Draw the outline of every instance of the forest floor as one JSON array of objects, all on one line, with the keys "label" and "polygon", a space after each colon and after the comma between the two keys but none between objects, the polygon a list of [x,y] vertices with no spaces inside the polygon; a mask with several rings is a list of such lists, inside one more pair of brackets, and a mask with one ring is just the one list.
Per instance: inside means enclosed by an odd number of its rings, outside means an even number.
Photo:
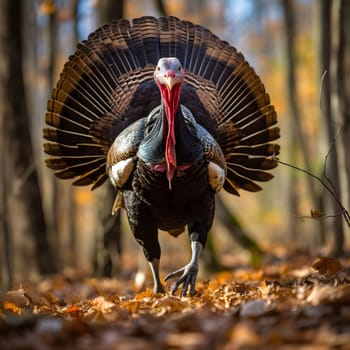
[{"label": "forest floor", "polygon": [[180,297],[176,295],[154,295],[149,288],[137,292],[130,279],[94,279],[82,273],[65,273],[34,285],[26,283],[0,296],[0,349],[92,349],[96,350],[123,349],[127,350],[168,349],[199,349],[203,350],[222,349],[305,349],[309,350],[334,349],[350,349],[350,259],[314,258],[301,253],[280,257],[268,257],[260,267],[238,266],[231,270],[214,274],[207,280],[198,280],[196,296],[190,297]]}]

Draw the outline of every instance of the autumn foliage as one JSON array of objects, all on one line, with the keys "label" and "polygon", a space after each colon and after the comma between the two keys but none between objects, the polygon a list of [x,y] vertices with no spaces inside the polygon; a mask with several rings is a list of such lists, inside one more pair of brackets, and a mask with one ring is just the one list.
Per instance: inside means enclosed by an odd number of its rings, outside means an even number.
[{"label": "autumn foliage", "polygon": [[0,349],[35,349],[39,348],[72,349],[259,349],[279,348],[289,343],[288,350],[312,344],[308,349],[346,348],[350,342],[350,261],[346,259],[340,261],[333,258],[320,258],[313,260],[304,254],[291,257],[270,258],[262,267],[254,269],[244,266],[231,271],[221,272],[206,280],[199,281],[195,297],[181,298],[176,295],[154,295],[150,289],[137,292],[131,280],[97,280],[80,273],[69,273],[44,281],[37,285],[22,284],[19,288],[8,292],[1,299],[0,326]]}]

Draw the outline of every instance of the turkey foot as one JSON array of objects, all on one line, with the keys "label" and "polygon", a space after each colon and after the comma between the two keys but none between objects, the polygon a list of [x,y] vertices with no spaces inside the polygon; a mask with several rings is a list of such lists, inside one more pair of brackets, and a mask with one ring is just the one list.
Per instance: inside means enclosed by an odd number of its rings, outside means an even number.
[{"label": "turkey foot", "polygon": [[165,281],[166,281],[172,278],[180,277],[175,283],[174,287],[172,289],[172,294],[174,294],[178,289],[181,284],[183,284],[183,289],[181,295],[182,296],[186,296],[189,285],[190,287],[190,295],[194,295],[195,291],[195,287],[198,270],[198,265],[190,263],[176,271],[169,274],[165,277]]},{"label": "turkey foot", "polygon": [[176,292],[181,284],[183,284],[183,288],[182,291],[181,296],[185,297],[190,286],[190,294],[192,297],[195,293],[195,288],[198,271],[198,262],[200,254],[203,248],[200,242],[195,241],[191,243],[192,253],[192,258],[190,262],[182,268],[179,269],[169,274],[165,277],[165,281],[170,280],[168,279],[179,277],[172,289],[172,295]]}]

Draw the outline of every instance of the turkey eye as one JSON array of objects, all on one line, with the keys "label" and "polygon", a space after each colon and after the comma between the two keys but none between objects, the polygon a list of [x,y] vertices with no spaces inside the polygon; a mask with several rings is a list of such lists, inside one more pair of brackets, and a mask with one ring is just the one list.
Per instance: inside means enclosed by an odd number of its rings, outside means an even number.
[{"label": "turkey eye", "polygon": [[180,67],[179,65],[178,70],[181,71],[181,66]]},{"label": "turkey eye", "polygon": [[157,65],[157,70],[160,71],[160,67],[158,66]]}]

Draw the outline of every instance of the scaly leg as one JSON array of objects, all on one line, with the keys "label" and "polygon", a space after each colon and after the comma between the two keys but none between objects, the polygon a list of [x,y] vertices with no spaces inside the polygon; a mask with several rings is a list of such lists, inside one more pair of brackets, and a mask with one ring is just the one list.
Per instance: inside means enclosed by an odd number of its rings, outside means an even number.
[{"label": "scaly leg", "polygon": [[190,286],[190,294],[194,296],[199,264],[199,258],[202,251],[204,247],[207,238],[208,228],[206,225],[200,224],[194,224],[189,226],[190,233],[191,247],[192,253],[191,260],[188,264],[181,268],[176,271],[169,274],[165,277],[165,281],[166,281],[172,278],[178,278],[172,290],[173,295],[175,293],[181,284],[183,284],[183,287],[181,295],[185,297]]},{"label": "scaly leg", "polygon": [[149,265],[152,273],[154,285],[153,289],[154,293],[165,293],[165,290],[160,280],[159,273],[159,259],[154,258],[153,260],[149,261]]},{"label": "scaly leg", "polygon": [[192,253],[192,257],[190,262],[182,268],[181,268],[176,271],[169,274],[165,277],[165,281],[170,280],[168,279],[179,277],[176,282],[172,290],[173,295],[177,290],[180,285],[183,284],[183,289],[181,295],[186,296],[189,285],[190,287],[190,294],[193,295],[195,294],[195,288],[198,271],[199,261],[199,257],[203,249],[202,243],[198,242],[192,242],[191,245]]},{"label": "scaly leg", "polygon": [[165,290],[160,280],[159,271],[159,266],[161,251],[158,239],[158,234],[157,230],[152,232],[148,231],[149,235],[148,235],[142,239],[136,233],[135,236],[138,242],[142,245],[144,254],[149,264],[152,273],[153,279],[153,284],[154,282],[153,289],[154,293],[165,293]]}]

